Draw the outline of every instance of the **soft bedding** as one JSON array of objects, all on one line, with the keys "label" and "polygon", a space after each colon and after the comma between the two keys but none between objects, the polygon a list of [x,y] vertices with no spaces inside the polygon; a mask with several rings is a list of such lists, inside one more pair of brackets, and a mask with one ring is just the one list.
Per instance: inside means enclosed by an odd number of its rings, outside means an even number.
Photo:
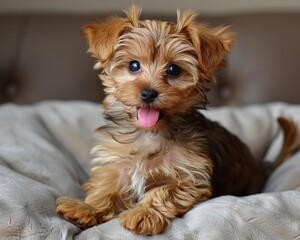
[{"label": "soft bedding", "polygon": [[[293,156],[275,171],[269,179],[262,194],[244,197],[222,196],[197,205],[182,217],[175,219],[162,235],[151,236],[138,236],[122,228],[116,219],[83,231],[63,219],[55,213],[55,201],[58,196],[64,195],[76,197],[83,197],[83,192],[81,186],[88,178],[89,161],[89,151],[93,143],[93,131],[104,123],[101,113],[101,105],[85,102],[53,102],[42,103],[30,106],[20,106],[9,104],[0,106],[0,239],[74,239],[82,240],[91,239],[179,239],[300,239],[300,152],[296,152]],[[236,108],[226,107],[205,111],[205,115],[220,122],[232,132],[239,136],[249,147],[258,160],[264,158],[270,161],[274,160],[281,147],[282,136],[275,119],[278,115],[290,117],[300,124],[300,105],[291,105],[280,103],[267,104]]]}]

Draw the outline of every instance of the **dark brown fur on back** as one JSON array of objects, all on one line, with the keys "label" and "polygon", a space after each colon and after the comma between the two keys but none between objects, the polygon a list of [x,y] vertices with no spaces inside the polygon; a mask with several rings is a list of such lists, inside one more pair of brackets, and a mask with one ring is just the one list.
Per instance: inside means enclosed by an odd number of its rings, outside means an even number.
[{"label": "dark brown fur on back", "polygon": [[[213,167],[212,180],[213,197],[227,194],[239,196],[260,192],[265,182],[267,175],[263,166],[259,161],[254,158],[247,147],[239,138],[232,134],[218,123],[208,119],[196,109],[190,109],[192,110],[179,117],[173,128],[173,130],[176,141],[180,142],[184,146],[197,152],[205,146],[205,150],[202,154],[207,154],[207,158],[211,159]],[[255,172],[255,178],[253,175]]]}]

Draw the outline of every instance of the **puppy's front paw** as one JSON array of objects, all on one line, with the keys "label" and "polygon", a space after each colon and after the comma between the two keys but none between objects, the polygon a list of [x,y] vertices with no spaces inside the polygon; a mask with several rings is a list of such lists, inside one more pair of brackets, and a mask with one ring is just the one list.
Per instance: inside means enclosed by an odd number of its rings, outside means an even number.
[{"label": "puppy's front paw", "polygon": [[83,229],[91,227],[95,225],[97,225],[98,222],[94,208],[87,204],[82,201],[69,198],[65,197],[62,197],[56,200],[56,212],[61,215],[67,220],[72,223]]},{"label": "puppy's front paw", "polygon": [[169,220],[162,215],[161,213],[156,210],[152,208],[147,208],[143,206],[138,206],[134,208],[127,210],[120,214],[120,221],[122,226],[127,229],[130,230],[135,233],[140,234],[158,234],[162,232],[167,224],[169,223]]}]

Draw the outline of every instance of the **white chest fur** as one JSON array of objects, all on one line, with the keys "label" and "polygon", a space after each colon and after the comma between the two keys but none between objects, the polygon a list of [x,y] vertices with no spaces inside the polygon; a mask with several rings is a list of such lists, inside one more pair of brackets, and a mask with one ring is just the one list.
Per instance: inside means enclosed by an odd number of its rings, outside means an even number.
[{"label": "white chest fur", "polygon": [[[135,157],[135,163],[130,170],[129,174],[131,177],[131,183],[136,194],[139,199],[145,192],[145,182],[149,175],[151,175],[153,171],[149,165],[155,166],[156,169],[161,164],[162,158],[162,151],[165,145],[165,141],[161,135],[157,134],[149,133],[145,133],[140,136],[135,145],[135,148],[137,153]],[[155,159],[151,158],[152,155],[157,155]],[[151,164],[149,163],[151,160]]]}]

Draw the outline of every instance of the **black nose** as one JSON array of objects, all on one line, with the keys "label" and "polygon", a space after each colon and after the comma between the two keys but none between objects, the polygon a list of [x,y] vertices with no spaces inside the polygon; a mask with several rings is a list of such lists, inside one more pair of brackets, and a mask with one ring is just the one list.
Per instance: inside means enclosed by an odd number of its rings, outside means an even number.
[{"label": "black nose", "polygon": [[147,89],[143,89],[140,94],[141,96],[142,101],[146,103],[150,103],[154,102],[158,95],[158,92],[156,90],[149,88],[145,88]]}]

